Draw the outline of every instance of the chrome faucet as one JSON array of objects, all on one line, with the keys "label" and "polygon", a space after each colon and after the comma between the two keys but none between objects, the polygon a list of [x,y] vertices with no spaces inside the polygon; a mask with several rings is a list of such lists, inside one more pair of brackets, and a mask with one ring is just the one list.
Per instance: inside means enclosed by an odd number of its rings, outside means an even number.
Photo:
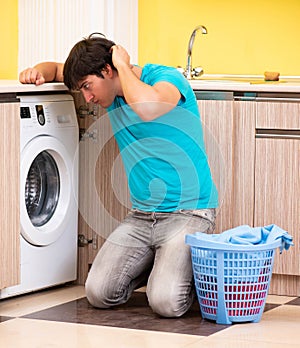
[{"label": "chrome faucet", "polygon": [[187,63],[186,68],[183,73],[186,78],[189,79],[199,76],[203,74],[203,68],[200,67],[192,68],[192,51],[196,33],[199,30],[201,30],[202,34],[207,34],[207,30],[205,26],[201,25],[198,25],[193,31],[189,40],[188,46],[187,59]]}]

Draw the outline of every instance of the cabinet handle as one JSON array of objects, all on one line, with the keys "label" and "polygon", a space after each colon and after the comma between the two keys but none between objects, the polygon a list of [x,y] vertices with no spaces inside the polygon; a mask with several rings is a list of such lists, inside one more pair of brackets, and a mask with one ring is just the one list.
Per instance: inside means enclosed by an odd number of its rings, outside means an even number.
[{"label": "cabinet handle", "polygon": [[269,138],[288,139],[300,139],[300,130],[286,130],[266,129],[256,129],[256,133],[255,137],[258,138]]},{"label": "cabinet handle", "polygon": [[271,102],[295,102],[299,103],[300,102],[300,98],[284,97],[256,97],[255,99],[256,101]]}]

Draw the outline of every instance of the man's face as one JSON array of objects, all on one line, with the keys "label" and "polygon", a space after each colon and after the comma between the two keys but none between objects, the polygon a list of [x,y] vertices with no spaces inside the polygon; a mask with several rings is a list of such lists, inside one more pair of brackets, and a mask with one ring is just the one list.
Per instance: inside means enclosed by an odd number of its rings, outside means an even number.
[{"label": "man's face", "polygon": [[87,75],[84,79],[79,82],[79,87],[87,103],[88,102],[92,102],[100,105],[101,107],[106,108],[110,106],[113,102],[116,96],[114,89],[113,79],[110,76],[106,71],[102,71],[104,78],[99,77],[95,75]]}]

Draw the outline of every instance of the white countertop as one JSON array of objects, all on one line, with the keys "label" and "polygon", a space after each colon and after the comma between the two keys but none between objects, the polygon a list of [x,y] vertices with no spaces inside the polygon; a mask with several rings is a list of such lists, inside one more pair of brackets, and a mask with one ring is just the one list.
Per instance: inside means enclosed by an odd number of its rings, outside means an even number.
[{"label": "white countertop", "polygon": [[[290,77],[280,77],[279,81],[275,81],[265,82],[262,77],[256,76],[234,75],[212,75],[206,74],[197,79],[189,80],[191,85],[194,90],[219,91],[237,91],[262,92],[295,93],[300,93],[300,76]],[[0,80],[0,93],[37,92],[37,93],[49,91],[68,91],[67,87],[62,83],[46,83],[40,86],[37,86],[33,84],[22,84],[17,80]]]},{"label": "white countertop", "polygon": [[189,81],[191,85],[194,90],[219,91],[232,91],[267,92],[290,93],[300,93],[300,76],[284,76],[279,78],[279,81],[264,81],[264,78],[261,76],[229,75],[209,75],[207,74],[195,79]]},{"label": "white countertop", "polygon": [[66,91],[68,90],[66,86],[62,83],[46,83],[40,86],[37,86],[33,84],[22,84],[17,80],[0,80],[0,93],[6,93],[35,92],[37,93],[49,91]]}]

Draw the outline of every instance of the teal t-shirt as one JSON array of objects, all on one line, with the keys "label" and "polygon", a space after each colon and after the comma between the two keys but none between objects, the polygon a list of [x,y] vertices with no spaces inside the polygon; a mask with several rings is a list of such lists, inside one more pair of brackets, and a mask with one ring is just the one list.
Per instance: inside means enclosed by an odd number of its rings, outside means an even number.
[{"label": "teal t-shirt", "polygon": [[[181,94],[181,98],[176,108],[152,121],[145,122],[127,105],[123,97],[116,97],[112,105],[108,108],[108,112],[115,137],[119,146],[129,185],[132,207],[144,211],[169,212],[184,209],[195,209],[214,208],[218,206],[218,194],[212,179],[204,144],[202,127],[197,102],[193,91],[188,81],[174,68],[158,65],[148,64],[142,69],[141,81],[149,85],[153,85],[161,80],[171,83],[177,87]],[[147,107],[151,108],[151,101]]]}]

